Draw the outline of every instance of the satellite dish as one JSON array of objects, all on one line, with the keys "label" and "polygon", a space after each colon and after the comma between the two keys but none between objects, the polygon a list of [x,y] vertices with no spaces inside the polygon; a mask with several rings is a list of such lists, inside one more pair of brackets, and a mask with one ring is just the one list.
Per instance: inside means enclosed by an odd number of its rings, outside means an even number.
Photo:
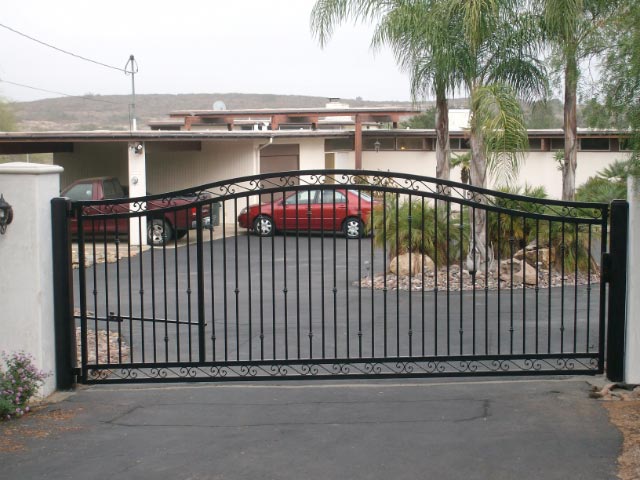
[{"label": "satellite dish", "polygon": [[220,100],[218,100],[214,102],[213,106],[213,110],[218,111],[226,110],[227,108],[224,102]]}]

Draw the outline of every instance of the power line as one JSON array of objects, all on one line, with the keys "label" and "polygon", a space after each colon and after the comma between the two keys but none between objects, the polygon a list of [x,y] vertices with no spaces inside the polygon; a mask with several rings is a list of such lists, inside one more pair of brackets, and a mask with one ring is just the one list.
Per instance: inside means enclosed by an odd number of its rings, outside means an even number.
[{"label": "power line", "polygon": [[12,32],[45,46],[53,49],[62,53],[72,56],[76,58],[96,64],[101,66],[119,71],[125,73],[130,73],[125,69],[121,68],[110,65],[94,60],[88,58],[68,51],[57,47],[35,38],[23,33],[8,26],[0,23],[0,27],[4,28]]},{"label": "power line", "polygon": [[0,82],[9,84],[38,91],[60,95],[67,97],[77,98],[85,100],[106,103],[116,105],[126,105],[125,103],[119,102],[115,102],[107,100],[82,96],[68,94],[56,91],[49,90],[31,86],[15,82],[10,81],[0,78]]}]

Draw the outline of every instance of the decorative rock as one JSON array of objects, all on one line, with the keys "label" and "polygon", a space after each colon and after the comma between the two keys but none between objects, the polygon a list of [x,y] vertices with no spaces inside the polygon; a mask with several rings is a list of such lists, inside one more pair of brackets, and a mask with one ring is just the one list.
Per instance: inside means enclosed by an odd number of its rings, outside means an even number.
[{"label": "decorative rock", "polygon": [[524,282],[525,284],[532,285],[536,284],[537,274],[536,268],[521,260],[514,259],[509,260],[505,260],[500,263],[500,279],[506,282],[512,281],[516,284],[520,284]]},{"label": "decorative rock", "polygon": [[432,259],[425,255],[418,253],[406,253],[394,258],[390,261],[389,267],[389,271],[394,274],[401,276],[413,275],[417,275],[424,272],[425,274],[430,271],[433,272],[435,265]]}]

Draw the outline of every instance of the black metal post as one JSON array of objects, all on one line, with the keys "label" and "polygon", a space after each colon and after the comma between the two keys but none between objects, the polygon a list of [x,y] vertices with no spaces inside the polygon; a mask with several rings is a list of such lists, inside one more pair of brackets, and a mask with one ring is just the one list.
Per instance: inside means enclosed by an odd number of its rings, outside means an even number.
[{"label": "black metal post", "polygon": [[204,362],[206,358],[205,349],[205,306],[204,297],[205,293],[204,289],[203,244],[203,232],[202,205],[196,206],[196,233],[197,277],[197,294],[198,316],[198,356],[199,362]]},{"label": "black metal post", "polygon": [[60,390],[72,389],[76,382],[74,370],[76,355],[75,323],[73,312],[73,295],[71,247],[69,223],[69,215],[71,211],[71,201],[65,198],[55,198],[51,200],[52,214],[53,279],[55,343],[56,349],[55,357],[56,365],[56,388]]},{"label": "black metal post", "polygon": [[608,379],[615,382],[623,382],[624,372],[625,331],[626,315],[627,252],[628,242],[628,227],[629,205],[625,200],[612,200],[610,214],[610,250],[609,279],[608,318],[606,364],[606,374]]}]

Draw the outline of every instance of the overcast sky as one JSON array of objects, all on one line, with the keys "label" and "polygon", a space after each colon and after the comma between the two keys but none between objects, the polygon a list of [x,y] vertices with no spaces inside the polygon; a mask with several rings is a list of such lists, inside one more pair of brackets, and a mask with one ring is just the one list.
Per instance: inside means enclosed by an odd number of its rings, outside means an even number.
[{"label": "overcast sky", "polygon": [[[62,49],[114,66],[123,68],[130,54],[134,54],[139,66],[136,84],[136,93],[225,93],[229,92],[309,95],[348,98],[360,96],[366,100],[406,100],[410,98],[408,77],[399,71],[390,52],[386,50],[375,54],[369,48],[372,26],[343,24],[323,50],[310,32],[310,12],[316,0],[193,0],[189,1],[139,0],[100,2],[69,0],[21,0],[7,3],[0,12],[0,23]],[[57,96],[7,84],[4,80],[72,95],[95,94],[130,94],[131,79],[123,73],[67,56],[0,27],[0,96],[13,101],[26,101]]]}]

